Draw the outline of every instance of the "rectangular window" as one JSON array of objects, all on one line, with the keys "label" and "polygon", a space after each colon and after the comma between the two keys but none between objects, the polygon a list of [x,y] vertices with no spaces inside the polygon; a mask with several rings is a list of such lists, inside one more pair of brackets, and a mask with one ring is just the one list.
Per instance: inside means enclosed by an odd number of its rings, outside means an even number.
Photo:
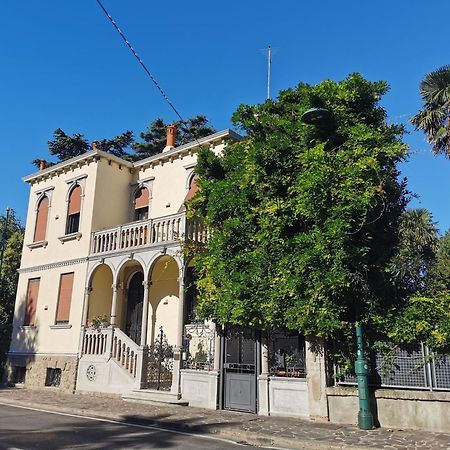
[{"label": "rectangular window", "polygon": [[13,378],[13,382],[16,384],[25,384],[26,368],[25,366],[16,366],[14,367]]},{"label": "rectangular window", "polygon": [[60,368],[47,368],[45,384],[46,387],[58,387],[60,386],[61,378],[61,372],[62,372]]},{"label": "rectangular window", "polygon": [[60,282],[58,298],[58,302],[56,316],[56,324],[60,324],[69,323],[69,318],[73,286],[74,272],[70,273],[62,274],[60,278]]},{"label": "rectangular window", "polygon": [[33,279],[29,279],[28,284],[26,296],[26,303],[25,310],[23,326],[35,326],[35,320],[37,304],[40,282],[40,278],[35,278]]},{"label": "rectangular window", "polygon": [[66,234],[70,234],[75,233],[79,231],[80,213],[73,213],[75,214],[70,214],[68,217]]}]

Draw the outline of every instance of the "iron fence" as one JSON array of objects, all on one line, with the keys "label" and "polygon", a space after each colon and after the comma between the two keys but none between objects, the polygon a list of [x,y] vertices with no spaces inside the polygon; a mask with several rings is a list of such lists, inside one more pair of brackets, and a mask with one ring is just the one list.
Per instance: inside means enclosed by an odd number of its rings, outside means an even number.
[{"label": "iron fence", "polygon": [[305,353],[305,341],[303,336],[297,333],[283,330],[270,332],[268,342],[270,373],[273,376],[302,378],[306,376]]},{"label": "iron fence", "polygon": [[[372,347],[368,349],[367,356],[369,367],[369,385],[376,387],[428,390],[432,391],[445,390],[450,390],[450,355],[441,356],[435,353],[426,345],[420,342],[399,347],[391,345],[386,346],[387,350],[380,350]],[[338,365],[334,364],[335,384],[340,385],[356,385],[357,381],[354,372],[347,373]]]},{"label": "iron fence", "polygon": [[200,322],[193,323],[185,324],[184,333],[183,346],[185,350],[183,357],[183,368],[204,371],[210,371],[214,369],[214,357],[215,335],[215,331],[208,323]]}]

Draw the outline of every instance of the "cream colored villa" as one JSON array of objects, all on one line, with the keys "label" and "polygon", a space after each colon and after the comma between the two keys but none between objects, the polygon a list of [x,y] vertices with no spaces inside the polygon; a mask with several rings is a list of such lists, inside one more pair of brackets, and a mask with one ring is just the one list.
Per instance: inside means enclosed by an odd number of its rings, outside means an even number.
[{"label": "cream colored villa", "polygon": [[8,381],[32,387],[115,393],[129,399],[183,403],[210,408],[224,408],[268,414],[303,416],[327,416],[324,361],[323,355],[310,353],[303,337],[281,333],[272,340],[262,339],[253,331],[216,329],[213,323],[198,321],[195,316],[195,292],[192,263],[184,258],[182,249],[185,242],[206,243],[207,232],[201,223],[186,218],[184,202],[196,192],[194,170],[200,145],[208,146],[219,154],[229,142],[242,139],[236,133],[226,130],[180,147],[174,147],[175,128],[169,126],[166,145],[161,153],[133,164],[96,149],[23,178],[31,187],[8,367]]}]

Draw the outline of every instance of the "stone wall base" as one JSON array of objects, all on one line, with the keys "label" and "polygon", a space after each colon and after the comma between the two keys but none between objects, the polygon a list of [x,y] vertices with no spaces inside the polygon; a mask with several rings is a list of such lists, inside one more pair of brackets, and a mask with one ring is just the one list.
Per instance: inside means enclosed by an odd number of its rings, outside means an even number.
[{"label": "stone wall base", "polygon": [[207,372],[185,369],[181,370],[181,399],[188,401],[190,406],[200,407],[214,410],[217,409],[218,399],[218,395],[219,373],[216,371]]},{"label": "stone wall base", "polygon": [[[405,429],[419,429],[438,432],[450,432],[450,392],[436,392],[392,389],[378,389],[371,393],[371,406],[376,426]],[[337,386],[327,389],[330,421],[334,423],[347,424],[357,424],[358,404],[357,388]]]},{"label": "stone wall base", "polygon": [[9,354],[7,360],[5,374],[5,382],[10,385],[16,384],[18,371],[23,371],[24,377],[24,386],[28,388],[45,388],[48,369],[61,369],[61,374],[60,383],[58,388],[64,391],[74,392],[75,388],[77,369],[77,364],[78,360],[77,356],[54,355],[19,354],[15,355]]}]

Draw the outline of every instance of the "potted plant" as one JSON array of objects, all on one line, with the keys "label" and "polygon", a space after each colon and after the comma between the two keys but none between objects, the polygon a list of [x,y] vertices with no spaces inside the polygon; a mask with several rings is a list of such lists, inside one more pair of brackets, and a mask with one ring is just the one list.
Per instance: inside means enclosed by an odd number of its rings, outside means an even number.
[{"label": "potted plant", "polygon": [[104,315],[100,315],[94,316],[90,322],[90,327],[100,331],[101,328],[106,328],[110,325],[107,314],[102,314]]}]

